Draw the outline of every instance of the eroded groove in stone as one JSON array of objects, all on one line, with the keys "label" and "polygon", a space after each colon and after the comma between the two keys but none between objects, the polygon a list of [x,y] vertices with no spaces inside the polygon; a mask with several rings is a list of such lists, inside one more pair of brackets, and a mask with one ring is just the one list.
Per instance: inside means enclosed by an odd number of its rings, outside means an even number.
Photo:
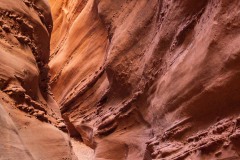
[{"label": "eroded groove in stone", "polygon": [[[165,160],[184,159],[239,159],[240,149],[240,128],[239,112],[240,99],[239,92],[240,70],[239,52],[240,2],[236,0],[229,1],[225,0],[184,0],[180,1],[158,0],[49,0],[50,7],[46,0],[20,0],[12,1],[2,0],[0,4],[0,46],[1,50],[0,67],[0,123],[3,127],[0,137],[0,141],[3,146],[3,156],[8,158],[33,159],[110,159],[146,160],[157,159]],[[71,140],[64,132],[69,132],[70,136],[76,138]],[[84,147],[83,143],[95,150]],[[9,137],[11,141],[7,141],[5,137]],[[12,152],[5,149],[10,148]]]},{"label": "eroded groove in stone", "polygon": [[[85,143],[95,149],[97,159],[197,159],[213,159],[233,157],[238,157],[239,149],[229,137],[234,136],[238,130],[235,123],[239,113],[239,97],[238,93],[239,87],[238,83],[239,79],[239,29],[238,17],[239,1],[228,2],[223,0],[215,1],[205,0],[200,2],[187,0],[181,1],[154,0],[150,2],[146,0],[118,1],[78,1],[70,0],[59,3],[55,0],[50,0],[54,21],[50,67],[52,75],[52,88],[58,102],[62,108],[62,112],[81,135]],[[98,76],[100,71],[102,75]]]}]

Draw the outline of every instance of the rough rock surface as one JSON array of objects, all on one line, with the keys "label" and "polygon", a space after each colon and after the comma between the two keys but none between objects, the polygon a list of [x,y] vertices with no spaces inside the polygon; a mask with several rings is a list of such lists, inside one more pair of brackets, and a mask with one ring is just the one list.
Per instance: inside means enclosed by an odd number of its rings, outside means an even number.
[{"label": "rough rock surface", "polygon": [[48,84],[49,80],[48,70],[49,70],[48,64],[50,51],[50,38],[52,27],[52,21],[49,4],[46,0],[0,0],[0,50],[1,54],[0,63],[0,147],[0,159],[3,160],[47,160],[74,159],[76,158],[72,151],[69,137],[58,129],[66,130],[66,127],[61,116],[58,105],[51,95]]},{"label": "rough rock surface", "polygon": [[50,0],[54,22],[51,44],[50,69],[51,75],[50,84],[56,100],[59,104],[70,134],[83,140],[88,145],[95,149],[95,159],[127,159],[131,160],[148,159],[163,159],[167,160],[182,159],[240,159],[239,137],[240,133],[239,123],[240,103],[239,85],[240,77],[240,50],[239,46],[240,40],[240,11],[240,0],[184,0],[178,1],[170,0],[55,0]]},{"label": "rough rock surface", "polygon": [[[47,0],[0,0],[0,7],[0,124],[0,159],[13,160],[19,159],[50,160],[76,159],[119,160],[149,160],[153,159],[168,160],[218,160],[240,160],[240,84],[240,0],[234,0],[134,0],[49,0],[50,7]],[[92,150],[77,142],[82,141],[94,150],[94,159]],[[63,132],[69,132],[72,140]]]}]

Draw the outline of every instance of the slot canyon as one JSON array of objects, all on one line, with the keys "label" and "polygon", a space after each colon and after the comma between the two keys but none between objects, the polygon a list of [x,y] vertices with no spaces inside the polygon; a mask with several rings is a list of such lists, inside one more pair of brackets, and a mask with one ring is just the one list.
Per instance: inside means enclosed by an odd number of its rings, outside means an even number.
[{"label": "slot canyon", "polygon": [[0,137],[0,160],[240,160],[240,0],[234,0],[57,0],[0,0]]}]

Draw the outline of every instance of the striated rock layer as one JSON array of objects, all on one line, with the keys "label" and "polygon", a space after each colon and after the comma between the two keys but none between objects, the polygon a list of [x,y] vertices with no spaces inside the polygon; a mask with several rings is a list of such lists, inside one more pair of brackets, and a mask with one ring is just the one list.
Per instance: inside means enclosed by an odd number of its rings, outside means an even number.
[{"label": "striated rock layer", "polygon": [[240,40],[240,11],[240,0],[234,0],[183,0],[179,1],[169,0],[79,0],[50,0],[54,22],[51,44],[50,68],[51,76],[50,82],[54,96],[59,105],[71,136],[79,137],[88,145],[95,149],[95,159],[127,159],[132,160],[137,159],[164,159],[168,160],[181,159],[239,159],[240,149],[240,121],[238,117],[240,112],[240,97],[239,93],[240,87],[240,50],[239,46]]},{"label": "striated rock layer", "polygon": [[58,129],[66,129],[60,114],[59,107],[51,95],[48,84],[49,80],[48,70],[49,70],[48,64],[50,51],[50,38],[52,27],[52,20],[49,5],[46,0],[0,0],[0,46],[1,50],[0,67],[0,124],[1,128],[0,133],[0,159],[7,160],[29,160],[41,160],[54,159],[58,160],[63,159],[75,159],[75,156],[72,152],[68,136]]},{"label": "striated rock layer", "polygon": [[[166,0],[50,0],[52,15],[47,0],[0,0],[0,46],[1,50],[0,67],[0,133],[0,159],[14,160],[19,159],[51,160],[70,159],[92,159],[92,150],[77,142],[82,141],[95,150],[95,159],[119,160],[123,159],[134,160],[149,160],[153,159],[170,160],[192,159],[196,160],[223,159],[240,159],[240,97],[239,93],[240,69],[240,20],[240,0],[214,0],[184,0],[180,1]],[[70,136],[75,137],[71,144],[69,138],[65,132],[69,132]]]}]

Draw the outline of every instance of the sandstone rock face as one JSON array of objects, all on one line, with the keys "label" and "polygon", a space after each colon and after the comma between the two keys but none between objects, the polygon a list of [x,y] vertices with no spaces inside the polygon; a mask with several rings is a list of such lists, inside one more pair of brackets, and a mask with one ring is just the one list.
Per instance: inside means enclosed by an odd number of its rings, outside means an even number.
[{"label": "sandstone rock face", "polygon": [[[239,93],[240,89],[240,29],[240,0],[183,0],[179,1],[167,0],[48,0],[0,0],[0,46],[1,50],[0,67],[0,133],[0,159],[14,160],[18,159],[51,160],[71,159],[144,160],[158,159],[165,160],[179,160],[240,159],[240,97]],[[95,154],[93,159],[93,151],[77,142],[82,141],[94,150]],[[68,132],[70,136],[75,138],[71,144],[69,136],[63,132]]]},{"label": "sandstone rock face", "polygon": [[46,0],[16,0],[12,1],[6,0],[0,0],[0,46],[1,50],[0,67],[0,122],[1,128],[0,133],[0,159],[13,160],[19,159],[24,160],[33,159],[37,160],[58,159],[74,159],[75,156],[72,151],[69,141],[69,137],[60,130],[53,126],[56,126],[63,130],[67,128],[63,125],[59,126],[63,121],[57,104],[51,95],[48,84],[49,78],[48,72],[49,68],[48,65],[50,49],[50,38],[52,27],[52,20],[49,5]]},{"label": "sandstone rock face", "polygon": [[51,44],[50,71],[52,75],[50,81],[53,93],[58,103],[71,135],[81,138],[88,145],[95,149],[95,159],[164,159],[168,160],[181,159],[239,159],[239,134],[240,128],[239,123],[240,87],[238,83],[240,79],[239,38],[240,1],[236,0],[229,1],[225,0],[185,0],[179,1],[159,0],[64,0],[60,2],[56,0],[50,0],[54,22]]}]

